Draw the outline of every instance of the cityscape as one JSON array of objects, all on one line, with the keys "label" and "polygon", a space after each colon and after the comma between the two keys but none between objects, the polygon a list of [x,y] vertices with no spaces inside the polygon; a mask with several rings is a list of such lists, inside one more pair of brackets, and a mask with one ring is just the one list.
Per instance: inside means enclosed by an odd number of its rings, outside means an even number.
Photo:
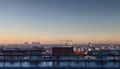
[{"label": "cityscape", "polygon": [[25,42],[22,44],[4,44],[0,45],[0,67],[21,67],[25,68],[29,67],[42,68],[76,68],[94,68],[92,69],[97,68],[105,69],[103,68],[114,69],[119,69],[120,67],[120,44],[94,44],[90,42],[87,44],[73,44],[68,41],[70,40],[66,40],[65,44],[42,44],[39,42],[34,42],[28,43],[30,42]]},{"label": "cityscape", "polygon": [[120,69],[120,0],[0,0],[0,69]]}]

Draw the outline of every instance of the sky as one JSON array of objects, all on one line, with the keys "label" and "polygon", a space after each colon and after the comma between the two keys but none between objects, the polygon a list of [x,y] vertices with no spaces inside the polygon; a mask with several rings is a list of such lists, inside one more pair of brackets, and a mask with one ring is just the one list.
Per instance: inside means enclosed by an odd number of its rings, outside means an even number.
[{"label": "sky", "polygon": [[120,43],[120,0],[0,0],[0,44],[3,43],[13,43],[28,42],[37,41],[43,43],[61,43],[65,41],[63,40],[72,40],[74,44],[75,43],[86,43],[90,42],[97,43]]}]

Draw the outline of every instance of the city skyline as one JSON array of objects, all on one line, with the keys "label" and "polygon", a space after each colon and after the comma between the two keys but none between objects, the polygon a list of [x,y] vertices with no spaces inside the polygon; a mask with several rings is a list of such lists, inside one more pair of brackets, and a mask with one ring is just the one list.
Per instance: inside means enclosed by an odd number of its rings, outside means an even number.
[{"label": "city skyline", "polygon": [[74,44],[75,43],[86,43],[90,42],[97,43],[120,43],[120,1],[118,0],[0,0],[0,44],[18,43],[29,42],[35,41],[48,44],[51,43],[63,43],[65,39],[66,40],[72,40]]}]

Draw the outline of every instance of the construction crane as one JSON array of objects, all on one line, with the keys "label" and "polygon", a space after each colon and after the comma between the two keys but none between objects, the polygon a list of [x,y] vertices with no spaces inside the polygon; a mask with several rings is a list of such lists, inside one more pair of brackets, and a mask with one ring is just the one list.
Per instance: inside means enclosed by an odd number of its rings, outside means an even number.
[{"label": "construction crane", "polygon": [[[66,47],[72,47],[72,40],[60,40],[58,41],[62,41],[63,46]],[[63,41],[64,41],[64,42],[63,43]]]},{"label": "construction crane", "polygon": [[65,45],[67,47],[72,46],[72,40],[66,40]]}]

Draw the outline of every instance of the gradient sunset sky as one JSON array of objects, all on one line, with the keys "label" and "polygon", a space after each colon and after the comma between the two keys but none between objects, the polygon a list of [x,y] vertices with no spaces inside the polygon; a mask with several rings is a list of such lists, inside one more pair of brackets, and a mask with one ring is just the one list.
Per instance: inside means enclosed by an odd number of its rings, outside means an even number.
[{"label": "gradient sunset sky", "polygon": [[107,43],[120,43],[120,0],[0,0],[0,44],[3,43],[16,43],[25,42],[38,41],[42,43],[57,43],[61,42],[65,40],[71,40],[75,43],[88,43],[89,41],[95,43],[102,43],[100,42]]}]

